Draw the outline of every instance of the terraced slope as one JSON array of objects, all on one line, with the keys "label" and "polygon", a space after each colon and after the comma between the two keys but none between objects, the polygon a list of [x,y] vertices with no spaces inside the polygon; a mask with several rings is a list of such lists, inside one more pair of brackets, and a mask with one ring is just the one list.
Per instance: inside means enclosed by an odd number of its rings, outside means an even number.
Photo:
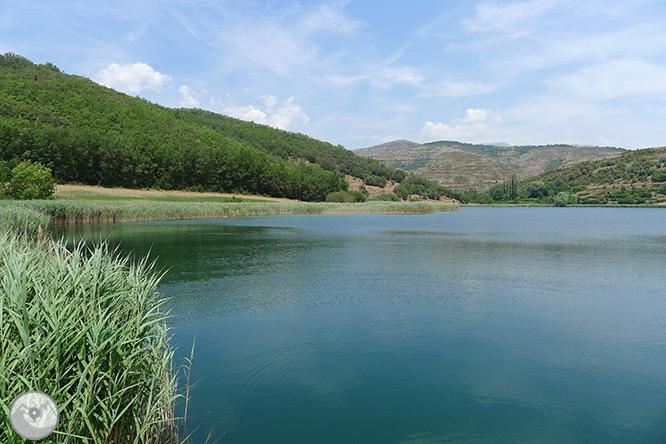
[{"label": "terraced slope", "polygon": [[459,190],[467,190],[473,188],[483,191],[515,174],[520,178],[526,178],[559,168],[585,161],[603,158],[621,153],[623,149],[604,147],[586,147],[567,145],[529,146],[479,145],[448,141],[443,141],[420,144],[404,140],[400,140],[368,148],[354,151],[359,155],[374,158],[388,166],[414,172],[448,187]]}]

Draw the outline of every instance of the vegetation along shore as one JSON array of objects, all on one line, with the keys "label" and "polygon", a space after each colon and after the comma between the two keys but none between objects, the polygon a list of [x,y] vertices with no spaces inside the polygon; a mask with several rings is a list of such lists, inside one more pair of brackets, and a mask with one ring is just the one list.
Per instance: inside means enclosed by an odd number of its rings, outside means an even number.
[{"label": "vegetation along shore", "polygon": [[364,213],[399,214],[430,213],[440,211],[452,211],[460,208],[455,204],[423,201],[419,202],[389,202],[379,201],[359,203],[289,202],[180,202],[54,200],[6,201],[0,201],[0,214],[7,224],[13,227],[34,232],[45,217],[54,224],[101,223],[112,223],[137,221],[221,218],[245,216],[299,214]]},{"label": "vegetation along shore", "polygon": [[[27,390],[39,390],[50,394],[59,406],[60,418],[57,430],[44,443],[179,443],[181,426],[175,415],[175,404],[184,394],[178,391],[176,370],[173,365],[173,350],[169,344],[169,334],[166,324],[168,316],[163,307],[166,300],[154,291],[161,277],[146,260],[136,263],[119,257],[104,244],[91,250],[81,246],[70,249],[48,237],[36,241],[33,235],[44,219],[42,214],[30,209],[14,207],[8,219],[7,207],[0,210],[0,224],[3,229],[0,235],[0,333],[0,405],[6,414],[12,400]],[[8,414],[0,418],[0,443],[18,444],[24,440],[11,430]]]}]

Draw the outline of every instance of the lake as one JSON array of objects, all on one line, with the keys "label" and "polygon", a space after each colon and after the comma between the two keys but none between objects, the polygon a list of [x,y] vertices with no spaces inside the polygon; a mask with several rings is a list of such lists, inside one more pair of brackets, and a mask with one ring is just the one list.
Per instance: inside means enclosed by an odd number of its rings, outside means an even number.
[{"label": "lake", "polygon": [[159,267],[169,270],[158,290],[170,298],[174,339],[179,357],[188,356],[195,337],[196,344],[192,378],[199,381],[191,394],[188,429],[197,428],[194,441],[203,443],[209,434],[220,443],[666,443],[666,210],[590,208],[464,208],[458,212],[417,215],[311,215],[86,226],[60,229],[70,237],[108,238],[123,251],[156,258]]}]

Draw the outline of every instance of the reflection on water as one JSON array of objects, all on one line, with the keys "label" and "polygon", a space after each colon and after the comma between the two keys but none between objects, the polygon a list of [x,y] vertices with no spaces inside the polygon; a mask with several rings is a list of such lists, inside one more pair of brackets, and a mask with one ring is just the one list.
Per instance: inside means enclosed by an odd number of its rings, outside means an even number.
[{"label": "reflection on water", "polygon": [[268,217],[82,227],[64,230],[69,238],[108,238],[124,252],[157,257],[159,266],[170,270],[159,290],[171,298],[175,339],[185,356],[195,336],[197,344],[193,377],[201,381],[192,394],[190,426],[201,426],[195,437],[203,442],[211,427],[223,443],[392,443],[559,442],[563,443],[618,442],[646,443],[666,441],[666,281],[663,265],[666,254],[666,211],[636,209],[466,208],[459,212],[427,215],[343,215]]}]

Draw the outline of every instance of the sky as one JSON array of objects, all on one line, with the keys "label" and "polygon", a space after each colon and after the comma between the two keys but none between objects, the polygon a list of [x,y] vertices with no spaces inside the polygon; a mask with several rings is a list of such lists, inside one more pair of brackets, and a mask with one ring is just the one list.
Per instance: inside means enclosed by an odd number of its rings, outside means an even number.
[{"label": "sky", "polygon": [[640,148],[666,145],[666,0],[537,0],[521,1],[383,0],[313,1],[115,0],[0,0],[0,53],[13,52],[38,63],[52,62],[66,73],[80,75],[120,91],[169,107],[200,108],[308,135],[354,150],[401,138],[419,142],[450,140],[472,143],[546,144],[563,143]]}]

